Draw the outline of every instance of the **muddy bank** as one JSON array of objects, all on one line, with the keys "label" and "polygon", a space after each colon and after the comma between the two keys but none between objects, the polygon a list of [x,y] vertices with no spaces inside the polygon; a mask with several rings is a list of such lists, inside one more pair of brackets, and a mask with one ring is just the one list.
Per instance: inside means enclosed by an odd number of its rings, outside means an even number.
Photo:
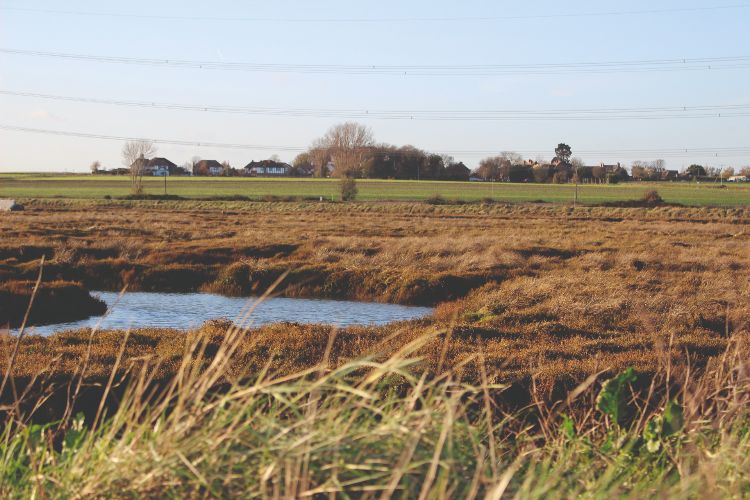
[{"label": "muddy bank", "polygon": [[[27,325],[41,325],[81,320],[92,316],[104,314],[107,308],[104,302],[92,296],[80,283],[59,281],[41,283],[29,313]],[[15,328],[21,325],[30,303],[35,282],[29,281],[9,281],[0,284],[0,325]]]},{"label": "muddy bank", "polygon": [[[216,253],[211,256],[173,254],[167,257],[170,263],[135,262],[119,258],[105,258],[97,261],[84,257],[81,262],[57,262],[53,260],[44,265],[44,275],[49,279],[79,283],[91,290],[119,291],[127,285],[129,291],[190,293],[204,292],[230,296],[250,296],[262,294],[284,276],[274,292],[280,296],[294,298],[317,298],[371,301],[406,305],[431,306],[465,296],[470,291],[491,282],[501,282],[510,272],[504,268],[478,272],[453,273],[449,272],[431,273],[429,269],[418,271],[411,269],[383,269],[372,266],[353,268],[334,264],[316,263],[292,260],[275,263],[273,257],[256,257],[251,261],[237,254],[237,263],[223,264],[224,259]],[[40,261],[33,260],[26,262],[0,263],[0,279],[32,280],[38,272]],[[54,256],[53,250],[39,248],[26,248],[26,255],[31,256],[46,252]]]}]

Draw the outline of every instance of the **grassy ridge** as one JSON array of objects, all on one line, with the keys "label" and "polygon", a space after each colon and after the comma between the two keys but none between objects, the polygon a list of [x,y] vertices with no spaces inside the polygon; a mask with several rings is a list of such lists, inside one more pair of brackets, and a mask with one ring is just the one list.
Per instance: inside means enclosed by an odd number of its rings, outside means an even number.
[{"label": "grassy ridge", "polygon": [[[575,190],[573,185],[488,183],[423,181],[358,180],[359,199],[370,201],[423,200],[437,194],[446,198],[470,201],[487,198],[510,202],[537,201],[568,203],[573,201]],[[188,198],[228,197],[237,195],[260,199],[267,196],[324,198],[339,200],[338,181],[331,179],[210,178],[168,178],[167,193]],[[736,206],[750,206],[750,186],[730,185],[725,189],[717,189],[716,184],[664,183],[631,183],[616,185],[579,185],[579,202],[593,204],[639,199],[648,190],[657,188],[666,202],[689,205]],[[11,198],[96,198],[126,196],[129,192],[129,178],[123,177],[76,175],[0,174],[0,197]],[[164,179],[148,178],[145,182],[145,193],[150,194],[163,194]]]}]

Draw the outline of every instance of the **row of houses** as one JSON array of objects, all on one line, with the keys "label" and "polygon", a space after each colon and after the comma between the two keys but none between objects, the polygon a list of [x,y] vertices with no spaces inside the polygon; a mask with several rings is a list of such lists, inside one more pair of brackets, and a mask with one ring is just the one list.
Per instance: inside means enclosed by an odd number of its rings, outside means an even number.
[{"label": "row of houses", "polygon": [[[240,169],[234,169],[226,163],[221,163],[215,160],[201,160],[196,162],[188,169],[177,165],[162,156],[150,159],[141,159],[134,162],[130,169],[141,166],[143,175],[159,177],[172,176],[234,176],[257,177],[310,177],[314,175],[314,167],[307,165],[295,167],[287,163],[272,160],[252,161]],[[581,182],[600,182],[614,175],[624,175],[626,181],[628,177],[627,171],[619,163],[610,165],[602,163],[598,165],[578,167],[575,172]],[[648,180],[673,181],[689,179],[691,177],[674,170],[664,170],[658,174],[658,178]],[[750,177],[740,175],[727,178],[727,182],[750,182]],[[533,160],[525,160],[523,166],[533,169],[542,166]],[[561,168],[561,162],[555,158],[549,166],[553,169]],[[468,180],[475,181],[488,180],[475,173]],[[647,180],[640,178],[634,169],[632,180]],[[117,169],[109,173],[128,173],[123,169]],[[329,165],[327,171],[331,172],[333,166]]]},{"label": "row of houses", "polygon": [[279,177],[295,175],[300,176],[312,176],[313,172],[311,168],[302,167],[297,169],[286,163],[271,160],[253,161],[241,169],[234,169],[226,163],[221,163],[215,160],[201,160],[194,163],[189,171],[187,168],[178,166],[166,158],[157,157],[150,159],[140,159],[133,163],[130,168],[140,168],[144,176],[154,176],[158,177],[171,176],[230,176],[234,175],[247,176],[258,176]]}]

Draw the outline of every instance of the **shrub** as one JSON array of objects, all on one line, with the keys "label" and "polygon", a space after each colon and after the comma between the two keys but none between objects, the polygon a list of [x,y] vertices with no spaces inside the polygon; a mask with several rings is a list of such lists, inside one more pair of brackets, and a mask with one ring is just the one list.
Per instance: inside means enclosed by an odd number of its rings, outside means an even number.
[{"label": "shrub", "polygon": [[352,201],[357,197],[358,191],[355,178],[345,177],[341,179],[340,183],[341,201]]},{"label": "shrub", "polygon": [[659,205],[665,202],[656,190],[650,190],[645,192],[641,198],[642,202],[648,205]]},{"label": "shrub", "polygon": [[435,194],[425,199],[425,203],[432,205],[444,205],[448,204],[448,201],[440,195],[439,194]]}]

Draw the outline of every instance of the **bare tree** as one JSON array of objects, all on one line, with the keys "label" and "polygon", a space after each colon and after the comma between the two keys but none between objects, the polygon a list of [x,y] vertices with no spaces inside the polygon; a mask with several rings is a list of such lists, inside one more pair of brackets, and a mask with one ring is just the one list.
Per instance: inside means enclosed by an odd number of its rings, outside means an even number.
[{"label": "bare tree", "polygon": [[506,180],[509,173],[511,164],[509,160],[502,156],[493,156],[481,160],[477,169],[476,174],[486,181],[502,181]]},{"label": "bare tree", "polygon": [[661,177],[664,172],[666,172],[666,161],[662,159],[658,159],[653,162],[653,167],[654,171],[657,175],[657,176]]},{"label": "bare tree", "polygon": [[92,163],[90,166],[90,170],[93,175],[96,175],[99,171],[101,167],[101,164],[98,160],[93,162]]},{"label": "bare tree", "polygon": [[192,175],[197,175],[196,168],[198,164],[202,159],[198,156],[193,156],[190,161],[190,165],[189,170]]},{"label": "bare tree", "polygon": [[714,167],[706,166],[706,175],[709,177],[713,177],[718,178],[721,174],[721,168],[717,167]]},{"label": "bare tree", "polygon": [[574,181],[577,183],[582,181],[585,176],[585,163],[581,158],[577,157],[573,157],[570,162],[572,169]]},{"label": "bare tree", "polygon": [[727,179],[735,175],[735,171],[733,167],[727,167],[722,171],[721,176],[723,179]]},{"label": "bare tree", "polygon": [[130,168],[131,190],[133,194],[143,194],[143,183],[142,178],[144,173],[148,158],[154,155],[157,150],[152,141],[146,140],[137,140],[135,141],[129,141],[124,144],[122,151],[123,162],[125,166]]},{"label": "bare tree", "polygon": [[447,168],[456,163],[455,159],[452,155],[446,154],[440,154],[442,162],[444,168]]},{"label": "bare tree", "polygon": [[523,161],[523,157],[519,154],[515,152],[511,151],[504,151],[500,153],[499,157],[507,161],[512,165],[520,165]]},{"label": "bare tree", "polygon": [[226,161],[221,162],[221,167],[222,165],[223,169],[222,175],[228,177],[232,176],[233,174],[233,169],[231,165],[228,161],[224,160]]},{"label": "bare tree", "polygon": [[321,138],[314,144],[313,149],[322,149],[328,152],[335,166],[337,176],[347,176],[354,172],[359,173],[368,155],[368,151],[374,146],[374,138],[372,130],[368,127],[354,122],[347,122],[333,127]]},{"label": "bare tree", "polygon": [[331,159],[330,153],[328,149],[319,147],[314,147],[309,150],[309,161],[314,167],[316,176],[323,178],[328,177],[329,173],[328,168],[328,164]]}]

